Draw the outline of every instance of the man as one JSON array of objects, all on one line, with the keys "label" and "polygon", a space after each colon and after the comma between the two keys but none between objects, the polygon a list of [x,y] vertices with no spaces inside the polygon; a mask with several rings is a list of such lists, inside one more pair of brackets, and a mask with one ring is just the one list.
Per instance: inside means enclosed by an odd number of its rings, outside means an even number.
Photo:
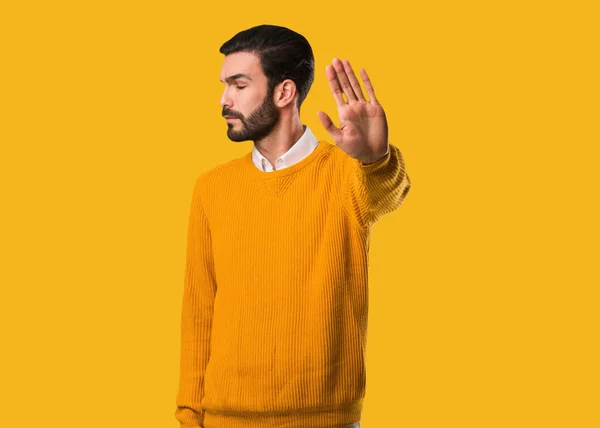
[{"label": "man", "polygon": [[220,80],[226,85],[220,103],[228,126],[227,135],[233,141],[254,141],[252,152],[202,173],[195,181],[190,210],[182,310],[180,380],[175,415],[182,427],[230,428],[252,427],[359,428],[366,382],[365,358],[368,306],[368,252],[371,228],[383,215],[399,208],[409,191],[410,182],[400,150],[388,142],[387,118],[364,68],[359,71],[369,99],[365,97],[349,61],[336,59],[325,70],[338,109],[339,129],[325,112],[317,112],[321,122],[336,144],[317,140],[309,128],[301,123],[299,112],[314,79],[314,59],[310,45],[303,36],[282,26],[262,25],[238,33],[219,49],[225,55]]}]

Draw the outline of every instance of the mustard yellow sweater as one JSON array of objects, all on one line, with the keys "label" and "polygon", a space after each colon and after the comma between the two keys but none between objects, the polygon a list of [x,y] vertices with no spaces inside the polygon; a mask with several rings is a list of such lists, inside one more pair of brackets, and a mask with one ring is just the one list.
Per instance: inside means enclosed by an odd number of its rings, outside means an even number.
[{"label": "mustard yellow sweater", "polygon": [[366,382],[365,358],[368,306],[368,254],[371,228],[380,218],[403,204],[411,185],[400,150],[390,143],[388,155],[374,164],[364,165],[334,144],[322,140],[306,158],[287,168],[270,172],[260,171],[252,162],[251,153],[218,166],[199,175],[194,185],[189,220],[182,306],[180,375],[175,414],[182,427],[229,428],[340,428],[360,421]]}]

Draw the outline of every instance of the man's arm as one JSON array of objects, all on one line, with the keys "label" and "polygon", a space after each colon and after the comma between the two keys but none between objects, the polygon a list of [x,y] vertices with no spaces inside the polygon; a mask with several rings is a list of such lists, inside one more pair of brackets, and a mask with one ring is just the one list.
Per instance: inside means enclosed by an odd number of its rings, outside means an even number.
[{"label": "man's arm", "polygon": [[370,164],[364,164],[360,161],[349,156],[346,158],[345,175],[344,203],[361,228],[368,229],[374,225],[383,215],[393,211],[401,206],[410,190],[411,184],[401,152],[397,146],[389,144],[388,153],[382,158]]},{"label": "man's arm", "polygon": [[201,407],[201,401],[204,395],[204,374],[210,355],[210,339],[214,302],[217,286],[215,279],[211,235],[208,222],[201,201],[199,180],[197,179],[194,187],[189,218],[187,238],[187,248],[185,268],[181,318],[181,346],[179,388],[176,400],[175,416],[183,428],[203,427],[204,413]]},{"label": "man's arm", "polygon": [[402,156],[398,147],[389,144],[387,119],[384,109],[377,99],[372,83],[364,67],[360,72],[369,100],[364,95],[359,82],[348,60],[334,58],[332,64],[326,67],[326,73],[330,88],[337,105],[340,122],[340,128],[336,127],[330,117],[324,111],[319,111],[318,115],[325,129],[329,132],[337,146],[347,154],[344,164],[344,204],[363,231],[370,229],[383,215],[396,209],[402,204],[410,189],[410,180],[407,174]]}]

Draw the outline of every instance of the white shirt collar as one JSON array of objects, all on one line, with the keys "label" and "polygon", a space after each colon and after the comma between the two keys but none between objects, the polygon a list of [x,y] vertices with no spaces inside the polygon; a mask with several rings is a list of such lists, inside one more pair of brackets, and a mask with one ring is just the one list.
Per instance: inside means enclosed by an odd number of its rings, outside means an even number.
[{"label": "white shirt collar", "polygon": [[274,168],[270,163],[254,145],[252,153],[252,159],[257,168],[264,172],[268,172],[285,168],[290,166],[300,161],[310,154],[315,149],[319,143],[315,136],[307,125],[303,125],[305,129],[304,133],[301,137],[287,152],[277,159]]}]

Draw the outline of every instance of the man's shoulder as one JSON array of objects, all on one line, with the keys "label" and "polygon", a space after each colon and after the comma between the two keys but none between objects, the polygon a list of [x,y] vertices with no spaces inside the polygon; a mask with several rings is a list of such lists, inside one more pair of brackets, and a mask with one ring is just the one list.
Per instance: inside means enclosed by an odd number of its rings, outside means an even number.
[{"label": "man's shoulder", "polygon": [[243,156],[227,161],[226,162],[212,167],[202,172],[197,176],[196,181],[199,182],[207,182],[217,180],[223,177],[227,177],[230,173],[236,173],[240,168],[242,163],[248,155],[248,154],[243,155]]},{"label": "man's shoulder", "polygon": [[322,143],[326,143],[330,146],[331,155],[337,158],[345,159],[347,155],[338,145],[332,142],[326,141],[321,141]]},{"label": "man's shoulder", "polygon": [[336,169],[341,172],[345,171],[349,168],[356,166],[357,162],[354,158],[350,157],[342,148],[333,142],[326,141],[329,146],[330,157],[334,162]]}]

